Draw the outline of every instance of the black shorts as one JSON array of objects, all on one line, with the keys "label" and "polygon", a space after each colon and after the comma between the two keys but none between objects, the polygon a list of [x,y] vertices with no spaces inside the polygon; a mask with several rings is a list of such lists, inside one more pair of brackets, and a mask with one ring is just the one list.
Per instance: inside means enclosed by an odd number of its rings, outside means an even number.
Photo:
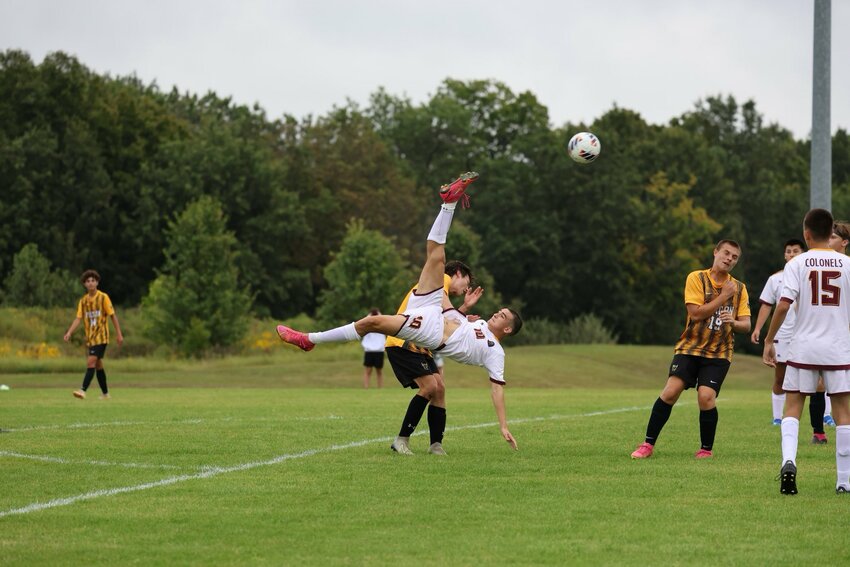
[{"label": "black shorts", "polygon": [[411,351],[401,347],[390,347],[386,349],[387,357],[393,369],[394,374],[403,387],[418,389],[418,385],[414,380],[423,376],[440,373],[432,357],[428,355]]},{"label": "black shorts", "polygon": [[382,369],[384,364],[384,351],[378,352],[364,352],[364,361],[363,365],[366,367],[373,367],[378,369]]},{"label": "black shorts", "polygon": [[100,345],[95,345],[87,347],[88,356],[95,356],[99,359],[102,359],[104,357],[106,348],[107,348],[107,344],[98,344]]},{"label": "black shorts", "polygon": [[684,381],[687,389],[700,386],[706,386],[715,390],[718,394],[730,367],[730,361],[726,359],[709,358],[691,355],[675,354],[670,366],[669,376],[676,376]]}]

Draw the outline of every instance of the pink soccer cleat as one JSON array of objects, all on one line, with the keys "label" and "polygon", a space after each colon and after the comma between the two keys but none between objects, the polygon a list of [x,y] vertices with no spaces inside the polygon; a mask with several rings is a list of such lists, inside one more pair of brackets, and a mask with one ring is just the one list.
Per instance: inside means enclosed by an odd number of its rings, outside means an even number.
[{"label": "pink soccer cleat", "polygon": [[469,208],[469,197],[465,193],[466,188],[479,178],[479,173],[470,171],[462,174],[455,180],[449,184],[443,185],[440,190],[440,195],[445,203],[455,203],[463,198],[462,204],[463,208]]},{"label": "pink soccer cleat", "polygon": [[828,440],[827,436],[823,433],[813,433],[813,435],[811,443],[816,445],[827,444]]},{"label": "pink soccer cleat", "polygon": [[713,453],[709,450],[701,449],[695,453],[695,457],[696,459],[700,459],[713,458]]},{"label": "pink soccer cleat", "polygon": [[312,350],[315,346],[315,344],[311,342],[306,334],[292,329],[283,325],[278,325],[276,328],[278,334],[281,340],[287,343],[295,346],[306,352]]},{"label": "pink soccer cleat", "polygon": [[653,453],[654,447],[653,445],[647,442],[645,442],[640,445],[637,448],[630,456],[634,459],[643,459],[651,457]]}]

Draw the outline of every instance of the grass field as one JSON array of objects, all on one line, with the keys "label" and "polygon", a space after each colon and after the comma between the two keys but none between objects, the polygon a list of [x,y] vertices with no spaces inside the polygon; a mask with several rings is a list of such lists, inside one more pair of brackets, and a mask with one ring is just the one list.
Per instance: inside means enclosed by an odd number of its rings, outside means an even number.
[{"label": "grass field", "polygon": [[106,360],[114,397],[109,401],[73,399],[70,394],[81,378],[72,361],[53,361],[54,371],[35,373],[29,368],[0,375],[13,389],[0,395],[0,465],[4,489],[0,495],[0,565],[124,564],[425,565],[796,564],[837,564],[845,560],[850,500],[834,495],[834,447],[808,445],[808,427],[801,427],[799,496],[781,496],[775,479],[780,461],[778,428],[770,426],[770,372],[752,357],[737,357],[722,393],[715,459],[694,461],[700,438],[693,392],[686,392],[664,431],[653,459],[633,462],[628,455],[642,439],[650,407],[662,385],[671,354],[670,347],[574,346],[508,349],[508,416],[521,450],[512,453],[499,435],[483,370],[447,365],[449,431],[445,438],[446,459],[427,455],[427,423],[411,443],[416,456],[404,458],[388,450],[411,394],[387,375],[384,390],[361,390],[357,345],[303,354],[288,351],[265,357],[172,363],[162,360]]}]

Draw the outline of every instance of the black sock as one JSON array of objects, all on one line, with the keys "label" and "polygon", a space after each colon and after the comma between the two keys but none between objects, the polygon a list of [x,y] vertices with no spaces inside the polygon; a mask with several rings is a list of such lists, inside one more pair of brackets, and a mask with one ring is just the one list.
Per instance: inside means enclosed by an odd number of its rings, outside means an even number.
[{"label": "black sock", "polygon": [[410,437],[415,430],[429,402],[428,399],[417,394],[412,398],[407,410],[406,414],[399,433],[399,437]]},{"label": "black sock", "polygon": [[98,369],[96,373],[97,380],[101,390],[103,394],[107,394],[108,390],[105,369]]},{"label": "black sock", "polygon": [[714,443],[718,420],[718,412],[716,407],[709,410],[701,410],[699,418],[701,442],[701,448],[708,451],[711,451]]},{"label": "black sock", "polygon": [[811,423],[814,433],[824,434],[823,421],[825,410],[825,396],[824,392],[816,392],[810,396],[810,407],[809,405]]},{"label": "black sock", "polygon": [[666,403],[659,397],[656,401],[652,409],[646,432],[646,442],[654,445],[660,433],[670,416],[673,406]]},{"label": "black sock", "polygon": [[446,409],[432,405],[428,405],[428,421],[430,433],[431,444],[442,442],[446,424]]},{"label": "black sock", "polygon": [[87,368],[84,378],[81,390],[84,392],[87,390],[91,383],[95,373],[95,368]]}]

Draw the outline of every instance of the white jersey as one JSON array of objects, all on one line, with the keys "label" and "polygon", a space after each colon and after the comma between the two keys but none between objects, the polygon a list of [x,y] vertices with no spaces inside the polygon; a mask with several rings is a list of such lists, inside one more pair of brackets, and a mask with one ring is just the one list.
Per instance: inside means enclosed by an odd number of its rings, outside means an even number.
[{"label": "white jersey", "polygon": [[461,324],[447,340],[444,347],[439,349],[440,354],[458,362],[471,365],[482,366],[488,370],[491,381],[504,385],[504,367],[505,353],[499,342],[487,326],[487,322],[482,319],[475,322],[470,322],[464,318],[456,318]]},{"label": "white jersey", "polygon": [[[783,278],[784,270],[773,274],[769,277],[759,298],[760,303],[772,306],[777,305],[780,300],[783,289]],[[775,339],[784,343],[791,338],[796,317],[796,304],[789,310],[783,323],[776,335]]]},{"label": "white jersey", "polygon": [[798,309],[787,364],[792,367],[829,370],[850,369],[850,258],[833,250],[818,248],[799,255],[787,263],[784,270],[784,282],[781,301],[793,301]]}]

